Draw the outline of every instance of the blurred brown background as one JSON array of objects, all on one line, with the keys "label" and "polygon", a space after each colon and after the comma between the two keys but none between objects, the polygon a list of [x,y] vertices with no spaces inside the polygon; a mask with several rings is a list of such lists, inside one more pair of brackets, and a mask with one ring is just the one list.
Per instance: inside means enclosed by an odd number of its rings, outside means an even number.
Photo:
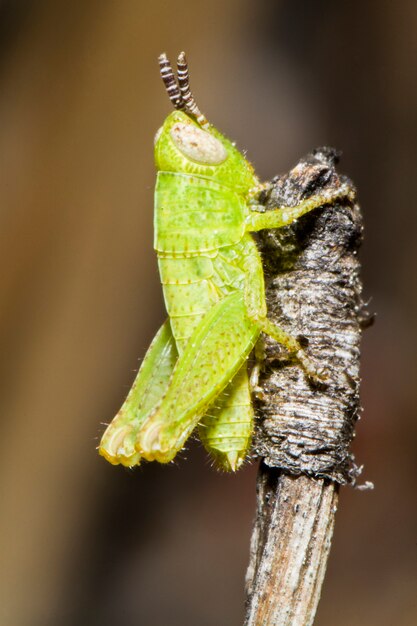
[{"label": "blurred brown background", "polygon": [[202,450],[195,444],[174,467],[146,465],[132,472],[106,464],[95,452],[98,437],[123,400],[138,364],[164,315],[152,242],[153,135],[171,108],[158,75],[156,56],[163,50],[173,56],[185,48],[191,64],[192,82],[198,101],[211,121],[246,149],[262,179],[287,170],[303,154],[317,145],[330,144],[344,150],[341,169],[357,183],[366,221],[366,241],[362,254],[366,294],[378,315],[377,324],[365,334],[363,345],[363,414],[354,448],[359,462],[365,464],[363,479],[376,482],[373,493],[343,488],[330,564],[316,623],[320,626],[411,626],[417,624],[416,373],[416,254],[417,220],[415,184],[417,168],[417,5],[413,0],[344,2],[296,0],[135,2],[131,0],[38,1],[0,2],[1,316],[1,368],[0,541],[1,567],[0,624],[7,626],[233,626],[243,623],[243,584],[254,505],[255,465],[231,477],[212,471]]}]

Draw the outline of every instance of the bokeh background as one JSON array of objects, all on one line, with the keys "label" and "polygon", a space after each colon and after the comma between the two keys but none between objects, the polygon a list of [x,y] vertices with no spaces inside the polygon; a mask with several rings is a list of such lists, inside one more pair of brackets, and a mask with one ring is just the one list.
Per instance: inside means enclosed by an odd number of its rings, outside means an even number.
[{"label": "bokeh background", "polygon": [[0,3],[1,359],[0,545],[1,555],[0,623],[6,626],[233,626],[243,623],[243,585],[255,499],[256,466],[248,467],[232,477],[214,472],[197,443],[175,464],[165,468],[150,463],[134,471],[112,467],[95,454],[98,437],[123,400],[142,356],[165,315],[152,245],[153,135],[171,109],[158,74],[156,58],[162,50],[173,56],[185,48],[190,61],[194,92],[207,117],[246,150],[263,180],[285,171],[314,146],[328,144],[344,150],[340,169],[355,180],[366,221],[366,239],[362,254],[366,298],[378,316],[376,325],[365,333],[363,344],[363,412],[353,449],[364,467],[363,478],[375,482],[374,492],[342,489],[332,553],[316,622],[319,626],[411,626],[417,624],[416,371],[417,103],[417,5],[413,0],[340,2],[329,0],[210,0],[141,1],[125,0],[4,0]]}]

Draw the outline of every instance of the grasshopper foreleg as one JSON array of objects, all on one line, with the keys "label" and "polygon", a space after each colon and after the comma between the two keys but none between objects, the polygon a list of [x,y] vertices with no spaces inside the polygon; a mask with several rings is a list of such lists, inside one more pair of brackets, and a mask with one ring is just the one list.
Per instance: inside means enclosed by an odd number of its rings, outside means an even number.
[{"label": "grasshopper foreleg", "polygon": [[341,199],[348,199],[352,201],[356,195],[350,184],[344,183],[335,189],[324,190],[319,194],[313,195],[303,200],[297,205],[293,207],[283,207],[263,212],[252,210],[247,217],[247,232],[254,232],[266,229],[280,228],[290,224],[305,214],[321,206],[328,204],[332,204]]}]

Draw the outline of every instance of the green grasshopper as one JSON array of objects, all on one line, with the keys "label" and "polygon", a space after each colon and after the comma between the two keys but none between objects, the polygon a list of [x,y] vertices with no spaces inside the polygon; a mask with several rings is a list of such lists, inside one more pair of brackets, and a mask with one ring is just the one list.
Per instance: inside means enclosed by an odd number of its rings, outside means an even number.
[{"label": "green grasshopper", "polygon": [[217,465],[228,471],[236,471],[246,459],[251,442],[254,414],[250,391],[257,376],[248,377],[248,358],[263,332],[280,343],[297,359],[309,377],[318,379],[322,374],[307,357],[298,341],[268,319],[261,257],[251,233],[265,229],[282,228],[317,207],[352,195],[347,185],[307,198],[296,207],[281,207],[265,212],[259,204],[259,196],[266,186],[260,183],[251,165],[232,143],[209,123],[198,107],[189,87],[188,65],[182,52],[178,58],[176,77],[165,54],[159,57],[161,75],[174,109],[155,136],[155,159],[158,172],[155,193],[155,235],[154,240],[168,318],[153,340],[125,402],[103,435],[98,451],[111,463],[131,467],[140,463],[141,459],[168,463],[176,456],[197,426],[200,438]]}]

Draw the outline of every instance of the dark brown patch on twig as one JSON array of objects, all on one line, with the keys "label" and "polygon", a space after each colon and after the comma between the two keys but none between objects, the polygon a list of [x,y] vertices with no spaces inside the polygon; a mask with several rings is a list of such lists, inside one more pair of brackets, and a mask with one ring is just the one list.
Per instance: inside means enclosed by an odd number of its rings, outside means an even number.
[{"label": "dark brown patch on twig", "polygon": [[[268,466],[280,468],[294,475],[304,474],[327,478],[340,484],[354,483],[359,471],[349,450],[359,412],[359,364],[361,332],[366,316],[361,295],[360,265],[357,254],[363,236],[363,223],[358,205],[339,201],[308,214],[289,227],[258,233],[257,238],[265,266],[268,314],[271,319],[295,336],[301,337],[310,358],[328,373],[326,384],[313,384],[296,362],[290,361],[276,342],[266,337],[266,365],[258,384],[263,390],[262,398],[257,400],[258,418],[253,454],[262,458]],[[271,187],[264,197],[266,210],[280,206],[295,206],[302,199],[330,187],[337,188],[347,178],[340,178],[335,169],[337,152],[328,148],[321,148],[308,155],[288,174],[274,179]]]}]

